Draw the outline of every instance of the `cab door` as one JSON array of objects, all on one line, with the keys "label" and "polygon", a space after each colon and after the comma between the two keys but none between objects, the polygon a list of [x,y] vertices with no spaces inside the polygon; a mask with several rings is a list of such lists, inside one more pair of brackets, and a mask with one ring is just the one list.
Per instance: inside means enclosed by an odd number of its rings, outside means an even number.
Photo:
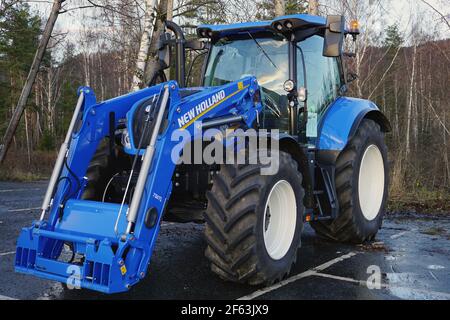
[{"label": "cab door", "polygon": [[299,87],[302,86],[307,89],[307,100],[303,107],[300,103],[301,111],[307,110],[307,112],[300,112],[298,122],[299,140],[304,143],[315,145],[317,140],[319,124],[323,116],[328,108],[339,96],[344,83],[342,75],[342,68],[340,58],[323,56],[323,50],[324,38],[319,35],[314,35],[304,40],[297,43],[297,82]]}]

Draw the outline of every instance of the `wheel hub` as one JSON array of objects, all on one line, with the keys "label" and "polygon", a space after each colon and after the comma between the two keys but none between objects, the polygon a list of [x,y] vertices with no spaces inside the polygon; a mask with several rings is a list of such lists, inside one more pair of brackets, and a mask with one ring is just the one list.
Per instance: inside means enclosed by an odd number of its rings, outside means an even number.
[{"label": "wheel hub", "polygon": [[270,257],[275,260],[282,259],[286,254],[291,246],[295,234],[297,215],[296,197],[293,189],[289,182],[280,179],[272,188],[267,199],[265,207],[263,226],[264,226],[264,243],[267,251]]},{"label": "wheel hub", "polygon": [[384,192],[385,178],[384,163],[382,155],[379,149],[376,145],[369,145],[363,155],[360,166],[358,185],[358,191],[360,207],[365,218],[370,221],[374,220],[377,216],[380,210],[383,199]]}]

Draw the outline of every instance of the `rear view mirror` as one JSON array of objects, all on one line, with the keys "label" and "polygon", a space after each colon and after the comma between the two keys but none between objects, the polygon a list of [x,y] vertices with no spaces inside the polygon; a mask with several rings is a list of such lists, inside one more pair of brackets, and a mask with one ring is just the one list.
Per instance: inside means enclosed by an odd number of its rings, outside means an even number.
[{"label": "rear view mirror", "polygon": [[185,48],[191,49],[194,50],[202,50],[206,48],[205,42],[198,39],[194,39],[186,41]]},{"label": "rear view mirror", "polygon": [[171,38],[171,37],[170,33],[165,33],[161,34],[159,41],[158,48],[158,59],[161,67],[164,69],[168,68],[170,65],[170,49],[169,42]]},{"label": "rear view mirror", "polygon": [[329,27],[329,31],[333,33],[340,33],[341,31],[341,22],[339,21],[340,22],[336,22],[330,23]]},{"label": "rear view mirror", "polygon": [[337,15],[332,15],[328,16],[327,15],[326,28],[324,42],[323,55],[327,57],[337,57],[341,56],[344,36],[345,20],[343,16]]}]

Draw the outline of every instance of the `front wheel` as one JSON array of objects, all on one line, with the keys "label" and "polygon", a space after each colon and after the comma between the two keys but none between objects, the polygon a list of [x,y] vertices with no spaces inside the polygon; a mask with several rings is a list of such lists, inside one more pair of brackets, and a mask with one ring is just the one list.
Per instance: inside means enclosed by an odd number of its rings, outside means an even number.
[{"label": "front wheel", "polygon": [[298,246],[300,246],[304,212],[303,199],[302,177],[297,168],[297,164],[290,155],[284,152],[271,154],[279,157],[279,170],[275,175],[260,175],[261,165],[223,165],[219,174],[215,176],[212,190],[208,194],[208,205],[205,217],[206,224],[205,235],[208,246],[205,253],[211,264],[211,270],[226,280],[251,284],[272,283],[280,280],[289,274],[292,264],[296,262]]},{"label": "front wheel", "polygon": [[339,156],[336,163],[336,188],[339,204],[339,215],[334,221],[315,221],[310,223],[318,234],[335,241],[358,243],[373,239],[381,226],[388,194],[388,173],[387,148],[384,139],[384,134],[377,123],[369,119],[364,119],[353,138]]}]

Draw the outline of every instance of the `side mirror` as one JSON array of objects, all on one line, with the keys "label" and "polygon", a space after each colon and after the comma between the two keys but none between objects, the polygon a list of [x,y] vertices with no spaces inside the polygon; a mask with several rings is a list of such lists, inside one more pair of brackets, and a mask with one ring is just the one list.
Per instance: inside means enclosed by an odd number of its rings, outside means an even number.
[{"label": "side mirror", "polygon": [[324,41],[323,56],[328,57],[337,57],[341,56],[342,52],[343,43],[345,30],[345,17],[338,15],[331,15],[327,17],[325,35]]},{"label": "side mirror", "polygon": [[170,50],[169,41],[171,40],[171,36],[170,33],[165,33],[161,34],[158,45],[158,58],[160,65],[163,69],[167,69],[170,65]]},{"label": "side mirror", "polygon": [[185,49],[186,48],[194,50],[202,50],[206,48],[206,45],[204,41],[200,41],[199,39],[194,39],[190,40],[187,40],[185,45]]}]

